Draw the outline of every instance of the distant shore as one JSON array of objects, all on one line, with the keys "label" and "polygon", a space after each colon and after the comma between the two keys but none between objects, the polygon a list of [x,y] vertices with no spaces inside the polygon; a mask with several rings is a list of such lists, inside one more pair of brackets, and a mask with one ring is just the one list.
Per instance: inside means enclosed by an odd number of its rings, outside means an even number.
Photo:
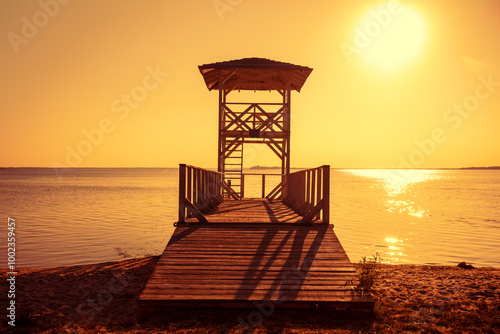
[{"label": "distant shore", "polygon": [[[239,315],[244,316],[253,310],[232,310],[225,312],[205,310],[200,314],[199,310],[186,313],[163,324],[156,321],[136,323],[137,300],[159,257],[147,257],[90,265],[53,268],[20,270],[16,280],[17,330],[33,333],[74,332],[79,330],[95,333],[148,332],[171,333],[189,331],[203,333],[233,333],[244,332],[237,320]],[[465,269],[456,267],[403,265],[382,265],[375,286],[375,315],[362,320],[358,317],[335,316],[333,312],[324,310],[309,312],[306,318],[303,312],[276,313],[265,319],[261,327],[257,328],[256,333],[279,332],[288,330],[295,333],[322,332],[326,333],[390,332],[477,332],[500,333],[500,268],[487,268]],[[7,285],[2,283],[1,302],[3,311],[7,302]],[[0,331],[8,332],[13,329],[3,321]],[[1,279],[5,282],[6,274],[2,272]]]},{"label": "distant shore", "polygon": [[[460,167],[438,168],[396,168],[364,167],[363,168],[357,167],[331,167],[331,169],[336,170],[385,170],[383,169],[392,170],[403,170],[407,169],[414,170],[500,170],[500,166],[490,166],[486,167]],[[70,170],[75,169],[176,169],[179,167],[65,167],[59,168],[59,167],[55,169],[66,169]],[[54,167],[0,167],[0,170],[13,169],[54,169]],[[247,168],[250,169],[281,169],[281,167],[275,166],[260,166],[258,165]],[[311,167],[291,167],[291,169],[307,169]],[[216,167],[209,167],[206,169],[216,170]],[[247,169],[246,167],[243,169]]]},{"label": "distant shore", "polygon": [[[407,169],[415,170],[500,170],[500,166],[490,166],[486,167],[468,167],[446,168],[409,168]],[[336,170],[385,170],[383,169],[390,170],[396,170],[403,169],[403,170],[408,168],[356,168],[355,167],[351,168],[331,167],[331,169]],[[281,169],[281,167],[275,166],[262,166],[256,165],[258,166],[253,166],[248,169]],[[291,167],[291,169],[306,169],[308,168],[302,167]]]}]

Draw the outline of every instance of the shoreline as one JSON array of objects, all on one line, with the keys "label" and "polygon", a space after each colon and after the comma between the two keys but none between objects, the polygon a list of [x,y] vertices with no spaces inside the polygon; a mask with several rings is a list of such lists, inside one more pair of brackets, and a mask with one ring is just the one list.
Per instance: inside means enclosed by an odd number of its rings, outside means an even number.
[{"label": "shoreline", "polygon": [[[226,312],[208,310],[200,315],[200,310],[194,310],[163,324],[158,322],[136,323],[137,299],[160,256],[156,256],[87,265],[47,268],[20,269],[16,278],[16,333],[23,329],[31,333],[74,332],[79,329],[85,332],[105,333],[126,332],[138,333],[149,331],[169,333],[182,332],[224,332],[233,333],[242,332],[237,319],[239,314],[243,316],[254,310],[242,310]],[[263,325],[255,329],[255,333],[274,332],[278,330],[296,333],[319,332],[323,333],[388,332],[418,332],[423,331],[446,332],[467,331],[500,333],[500,268],[481,267],[474,269],[464,269],[450,266],[398,265],[382,264],[374,288],[375,309],[373,317],[365,319],[338,317],[324,310],[311,313],[306,317],[295,315],[293,311],[283,314],[277,312],[264,320]],[[0,299],[3,311],[7,303],[7,284],[2,284]],[[9,332],[13,329],[4,321],[0,326],[0,331]],[[4,283],[8,275],[3,270],[1,276]],[[354,264],[359,273],[361,264]],[[21,325],[23,317],[27,323]]]}]

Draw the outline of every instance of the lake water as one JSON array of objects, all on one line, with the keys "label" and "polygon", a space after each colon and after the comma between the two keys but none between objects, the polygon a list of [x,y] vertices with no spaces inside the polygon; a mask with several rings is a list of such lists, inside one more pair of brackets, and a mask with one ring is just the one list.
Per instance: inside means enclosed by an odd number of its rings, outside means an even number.
[{"label": "lake water", "polygon": [[[41,267],[86,264],[159,254],[163,251],[174,229],[173,224],[177,219],[178,169],[125,168],[101,169],[83,168],[55,171],[49,168],[11,168],[0,170],[0,267],[7,267],[7,222],[9,217],[16,219],[16,267]],[[364,256],[371,256],[378,252],[387,263],[399,263],[455,265],[462,260],[475,265],[500,267],[500,171],[486,170],[331,170],[331,221],[335,226],[335,231],[351,260],[356,263]],[[245,179],[247,196],[260,195],[260,177],[251,175]],[[266,186],[269,191],[278,178],[268,177]],[[246,172],[276,172],[252,170]]]}]

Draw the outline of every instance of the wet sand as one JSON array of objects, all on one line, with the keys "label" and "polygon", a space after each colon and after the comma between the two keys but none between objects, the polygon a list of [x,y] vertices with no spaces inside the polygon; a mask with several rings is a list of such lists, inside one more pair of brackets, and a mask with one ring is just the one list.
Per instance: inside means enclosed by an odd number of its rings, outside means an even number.
[{"label": "wet sand", "polygon": [[[243,333],[248,329],[241,325],[241,319],[248,319],[249,314],[256,310],[231,310],[224,312],[213,310],[194,310],[173,314],[165,314],[162,321],[154,317],[146,322],[137,322],[137,299],[153,269],[158,257],[148,257],[92,265],[26,270],[20,270],[16,280],[16,332],[37,333],[61,333],[65,332],[104,333],[142,332],[187,333]],[[347,333],[370,332],[426,332],[445,333],[468,332],[500,333],[500,268],[463,269],[456,267],[404,265],[381,265],[379,275],[374,286],[374,296],[376,304],[373,316],[337,313],[328,310],[275,312],[264,320],[260,326],[252,327],[255,333]],[[0,294],[1,309],[6,311],[8,284],[2,284]],[[0,332],[7,332],[13,329],[6,322],[2,322]],[[6,282],[6,273],[2,270],[1,281]]]}]

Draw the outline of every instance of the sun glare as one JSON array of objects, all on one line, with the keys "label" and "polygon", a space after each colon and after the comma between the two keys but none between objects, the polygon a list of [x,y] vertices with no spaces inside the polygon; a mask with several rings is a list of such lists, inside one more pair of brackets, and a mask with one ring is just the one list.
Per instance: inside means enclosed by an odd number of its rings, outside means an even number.
[{"label": "sun glare", "polygon": [[388,70],[395,70],[402,67],[418,57],[421,53],[423,47],[427,36],[427,27],[423,18],[416,10],[409,6],[400,4],[397,8],[387,8],[387,5],[371,10],[363,19],[359,26],[364,28],[359,31],[360,34],[365,33],[360,38],[366,37],[369,42],[365,48],[361,51],[361,55],[368,63],[380,68]]},{"label": "sun glare", "polygon": [[[423,209],[413,200],[415,195],[410,193],[409,186],[423,183],[444,177],[440,171],[430,170],[346,170],[351,174],[378,180],[388,196],[383,199],[388,212],[408,215],[420,218],[426,215],[427,211]],[[391,241],[386,239],[387,242]]]}]

